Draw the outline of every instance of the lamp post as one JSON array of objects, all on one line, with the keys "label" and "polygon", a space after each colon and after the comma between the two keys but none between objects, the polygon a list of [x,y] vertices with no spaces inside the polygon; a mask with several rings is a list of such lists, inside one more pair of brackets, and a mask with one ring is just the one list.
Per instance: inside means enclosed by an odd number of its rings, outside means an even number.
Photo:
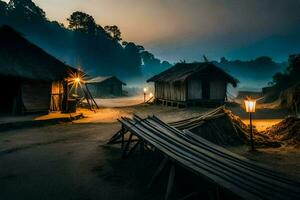
[{"label": "lamp post", "polygon": [[143,89],[144,93],[144,104],[146,101],[146,96],[147,88],[145,88]]},{"label": "lamp post", "polygon": [[252,97],[248,97],[244,100],[246,112],[250,113],[249,114],[250,128],[250,137],[251,145],[251,149],[253,152],[255,148],[254,147],[253,133],[252,122],[252,113],[256,112],[255,111],[256,105],[256,100],[251,98]]}]

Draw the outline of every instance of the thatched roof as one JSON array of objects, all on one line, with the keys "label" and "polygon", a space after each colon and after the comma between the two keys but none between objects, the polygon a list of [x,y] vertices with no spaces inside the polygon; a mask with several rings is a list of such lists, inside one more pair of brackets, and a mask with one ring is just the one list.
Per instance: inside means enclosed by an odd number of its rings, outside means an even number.
[{"label": "thatched roof", "polygon": [[213,64],[209,62],[205,62],[201,63],[178,63],[172,67],[151,78],[146,81],[149,82],[172,82],[170,83],[179,82],[183,82],[188,78],[196,74],[210,79],[222,79],[230,83],[235,87],[237,86],[238,80],[230,75],[220,68]]},{"label": "thatched roof", "polygon": [[42,49],[30,42],[10,27],[5,25],[0,28],[0,75],[16,77],[25,79],[38,80],[48,81],[59,80],[65,78],[70,70],[74,71],[75,69],[65,64],[47,53]]},{"label": "thatched roof", "polygon": [[97,83],[101,83],[108,80],[114,80],[121,83],[122,85],[126,85],[127,84],[123,82],[116,77],[114,76],[97,76],[99,77],[95,77],[89,80],[85,81],[85,83],[90,84]]}]

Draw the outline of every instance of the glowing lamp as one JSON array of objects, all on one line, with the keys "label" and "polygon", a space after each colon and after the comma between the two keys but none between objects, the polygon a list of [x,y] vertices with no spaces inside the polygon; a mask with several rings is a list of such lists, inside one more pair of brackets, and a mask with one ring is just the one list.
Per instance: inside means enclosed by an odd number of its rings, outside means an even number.
[{"label": "glowing lamp", "polygon": [[255,112],[256,104],[256,100],[249,98],[245,100],[244,100],[246,112],[251,113]]},{"label": "glowing lamp", "polygon": [[251,149],[253,152],[255,148],[254,147],[253,133],[252,120],[252,113],[256,112],[255,111],[256,105],[256,100],[251,98],[252,97],[248,97],[244,100],[246,112],[249,113],[250,130],[250,139],[251,145]]},{"label": "glowing lamp", "polygon": [[80,83],[81,81],[82,80],[78,77],[76,78],[74,78],[74,82],[76,83]]},{"label": "glowing lamp", "polygon": [[145,88],[143,90],[145,94],[147,92],[147,88]]},{"label": "glowing lamp", "polygon": [[153,97],[153,93],[151,93],[149,95],[151,99]]}]

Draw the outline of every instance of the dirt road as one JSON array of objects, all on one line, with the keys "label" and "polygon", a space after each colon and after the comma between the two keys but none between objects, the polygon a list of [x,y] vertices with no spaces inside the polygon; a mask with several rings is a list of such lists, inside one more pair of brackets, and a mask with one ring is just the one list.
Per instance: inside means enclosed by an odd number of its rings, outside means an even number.
[{"label": "dirt road", "polygon": [[[117,108],[103,108],[95,113],[89,113],[87,118],[81,119],[73,123],[67,123],[49,126],[12,130],[0,133],[0,200],[38,199],[73,200],[113,199],[117,200],[134,199],[163,199],[165,188],[165,183],[160,181],[154,189],[147,190],[146,186],[160,159],[151,154],[146,156],[135,155],[127,159],[120,159],[120,147],[112,147],[105,144],[108,139],[120,128],[116,118],[125,115],[129,116],[133,113],[137,113],[143,116],[154,114],[166,121],[174,121],[198,115],[208,110],[207,108],[199,108],[177,109],[170,107],[140,105],[140,106]],[[299,151],[263,151],[255,155],[248,155],[244,149],[232,149],[236,152],[263,163],[276,166],[276,170],[288,173],[300,177],[300,166],[296,164],[300,157]]]}]

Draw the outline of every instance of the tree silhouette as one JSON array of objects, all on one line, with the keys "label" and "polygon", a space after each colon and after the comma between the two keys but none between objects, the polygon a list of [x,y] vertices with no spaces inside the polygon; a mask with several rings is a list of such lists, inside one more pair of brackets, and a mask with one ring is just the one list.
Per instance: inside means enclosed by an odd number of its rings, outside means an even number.
[{"label": "tree silhouette", "polygon": [[30,20],[45,20],[46,18],[45,12],[34,3],[30,0],[10,0],[8,4],[8,9],[11,13],[11,14],[16,16],[19,17],[24,17]]},{"label": "tree silhouette", "polygon": [[75,13],[74,11],[68,19],[69,25],[68,27],[73,30],[92,35],[95,35],[96,33],[96,29],[100,29],[100,27],[96,25],[95,21],[93,17],[83,12],[77,11]]},{"label": "tree silhouette", "polygon": [[50,21],[43,10],[37,6],[30,0],[11,0],[8,4],[0,0],[0,26],[5,24],[10,26],[25,36],[32,42],[36,44],[54,56],[72,66],[80,66],[91,75],[114,75],[118,76],[124,80],[133,78],[142,74],[142,63],[141,52],[145,51],[142,46],[134,44],[133,42],[126,42],[121,45],[121,32],[117,26],[109,26],[105,28],[95,22],[94,18],[86,13],[78,11],[72,13],[68,19],[69,23],[67,29],[62,23],[55,21]]},{"label": "tree silhouette", "polygon": [[104,27],[105,31],[109,34],[112,39],[118,42],[122,40],[121,36],[121,32],[119,28],[117,28],[119,27],[115,25],[109,26],[111,25],[108,25]]}]

